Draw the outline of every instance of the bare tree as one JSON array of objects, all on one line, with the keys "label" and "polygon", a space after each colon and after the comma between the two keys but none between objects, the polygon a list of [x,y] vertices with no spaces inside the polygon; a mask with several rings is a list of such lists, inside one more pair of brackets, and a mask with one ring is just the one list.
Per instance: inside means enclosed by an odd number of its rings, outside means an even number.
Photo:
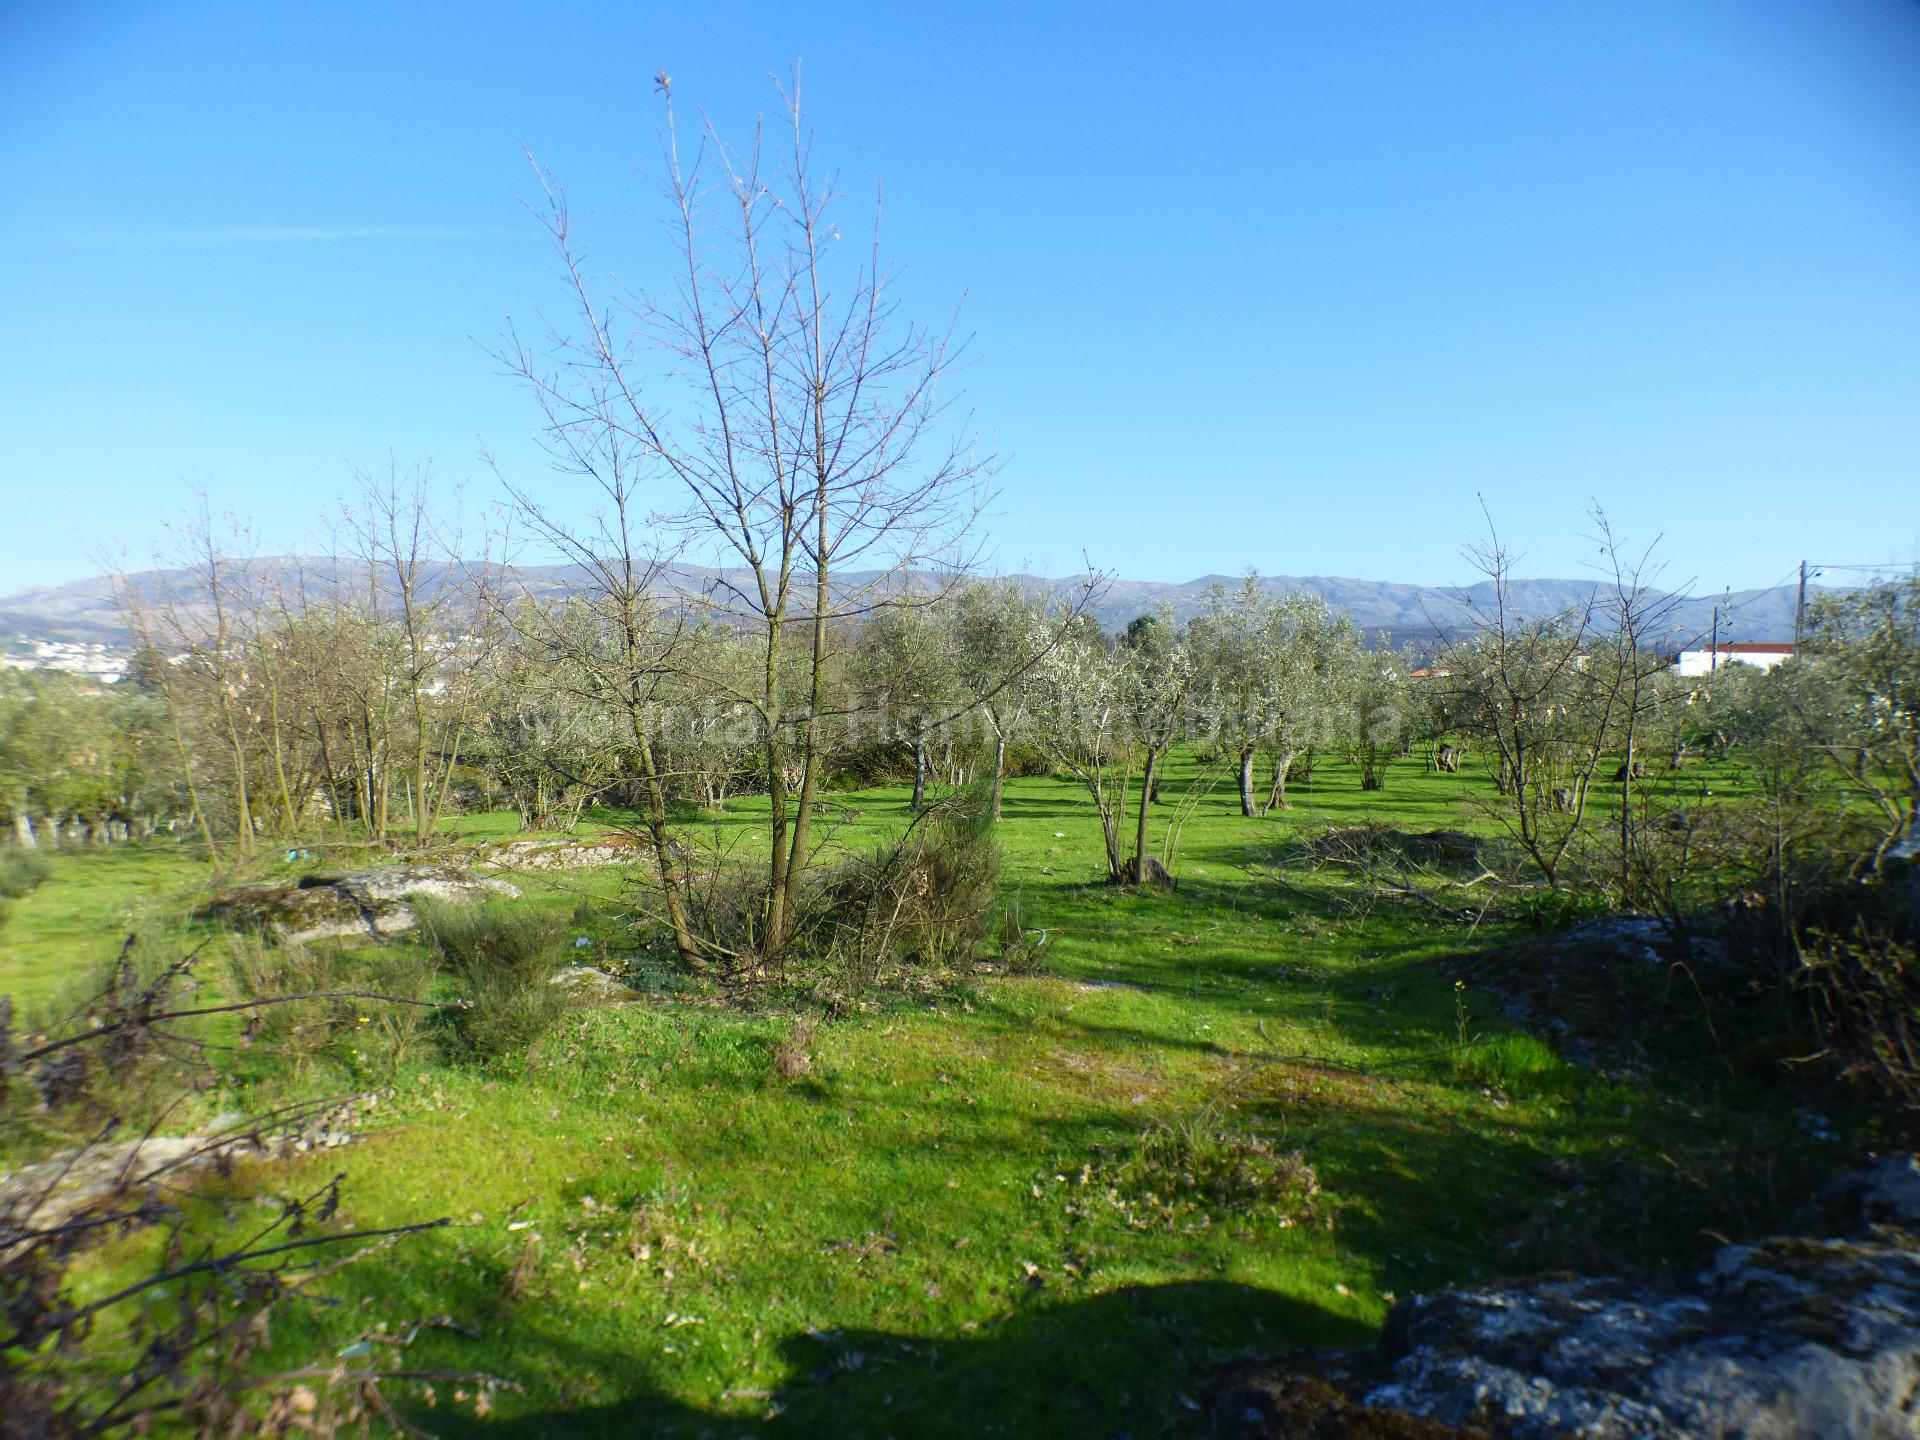
[{"label": "bare tree", "polygon": [[1650,721],[1675,698],[1658,681],[1670,668],[1653,643],[1670,637],[1679,596],[1653,589],[1650,582],[1659,575],[1651,560],[1658,538],[1636,556],[1631,554],[1597,502],[1591,514],[1602,551],[1605,583],[1598,612],[1613,630],[1608,643],[1596,646],[1591,665],[1598,683],[1609,688],[1615,697],[1613,747],[1623,756],[1616,778],[1620,787],[1616,861],[1619,903],[1628,907],[1637,902],[1635,876],[1646,868],[1644,855],[1637,861],[1638,839],[1634,785],[1648,770],[1639,744]]},{"label": "bare tree", "polygon": [[1594,675],[1590,662],[1593,604],[1545,619],[1524,619],[1516,609],[1511,591],[1515,560],[1488,516],[1488,539],[1466,552],[1490,584],[1487,601],[1473,605],[1473,627],[1467,638],[1450,644],[1438,668],[1446,672],[1450,712],[1460,717],[1461,728],[1481,739],[1497,764],[1494,816],[1527,855],[1551,889],[1561,886],[1563,868],[1583,825],[1591,782],[1613,737],[1619,696],[1616,678]]},{"label": "bare tree", "polygon": [[[743,149],[727,144],[708,123],[684,146],[665,74],[656,83],[665,101],[663,190],[682,269],[677,284],[644,294],[607,289],[591,274],[562,189],[542,170],[542,217],[559,254],[574,314],[570,330],[554,329],[538,349],[511,332],[502,358],[534,391],[547,415],[549,440],[564,466],[589,473],[625,515],[642,480],[678,493],[678,504],[662,499],[659,529],[678,554],[724,567],[693,584],[685,571],[657,569],[653,577],[756,636],[762,663],[753,684],[737,695],[757,716],[771,803],[763,951],[777,955],[790,933],[789,911],[801,886],[827,762],[828,675],[841,621],[930,599],[912,580],[917,571],[961,565],[987,471],[942,389],[959,353],[952,331],[929,331],[902,319],[879,243],[878,201],[869,242],[857,252],[842,239],[835,177],[817,167],[797,81],[783,92],[778,164],[760,129]],[[591,545],[561,543],[589,566]],[[610,481],[613,456],[626,468]]]}]

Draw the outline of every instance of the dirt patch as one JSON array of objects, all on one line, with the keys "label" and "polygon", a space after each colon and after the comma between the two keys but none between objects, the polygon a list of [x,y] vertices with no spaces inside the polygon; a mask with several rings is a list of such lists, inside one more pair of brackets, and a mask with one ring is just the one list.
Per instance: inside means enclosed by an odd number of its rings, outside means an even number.
[{"label": "dirt patch", "polygon": [[1109,1097],[1116,1095],[1127,1097],[1129,1104],[1137,1104],[1159,1092],[1164,1080],[1157,1072],[1126,1063],[1101,1052],[1089,1052],[1062,1048],[1050,1051],[1047,1056],[1047,1067],[1056,1080],[1072,1076],[1081,1080],[1089,1093]]},{"label": "dirt patch", "polygon": [[1401,861],[1409,864],[1447,870],[1476,870],[1482,867],[1483,840],[1461,831],[1441,829],[1423,832],[1407,832],[1387,827],[1373,825],[1332,829],[1304,843],[1313,859],[1354,861],[1366,858]]},{"label": "dirt patch", "polygon": [[1328,1381],[1307,1375],[1275,1374],[1253,1365],[1224,1374],[1212,1389],[1205,1434],[1223,1440],[1489,1440],[1486,1430],[1453,1426],[1425,1417],[1368,1406],[1352,1399]]}]

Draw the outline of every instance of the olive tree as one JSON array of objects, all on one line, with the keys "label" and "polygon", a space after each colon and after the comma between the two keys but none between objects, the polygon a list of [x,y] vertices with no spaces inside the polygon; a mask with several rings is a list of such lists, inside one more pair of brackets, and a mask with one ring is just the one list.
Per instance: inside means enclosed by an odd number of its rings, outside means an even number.
[{"label": "olive tree", "polygon": [[[990,770],[991,809],[994,819],[1001,819],[1007,748],[1027,723],[1037,693],[1035,671],[1061,637],[1061,623],[1049,617],[1044,606],[1011,582],[967,584],[942,608],[941,617],[949,632],[954,682],[986,725],[993,743]],[[1080,613],[1078,604],[1066,613],[1069,618]]]},{"label": "olive tree", "polygon": [[1128,722],[1128,676],[1105,636],[1090,621],[1069,628],[1063,640],[1049,651],[1036,671],[1035,738],[1050,759],[1086,787],[1100,821],[1109,882],[1122,883],[1127,865],[1123,827],[1132,775],[1132,752]]},{"label": "olive tree", "polygon": [[[1222,751],[1236,766],[1241,813],[1249,818],[1287,805],[1286,785],[1295,763],[1321,740],[1342,738],[1361,646],[1358,632],[1347,617],[1334,615],[1323,598],[1301,590],[1270,596],[1251,574],[1235,592],[1217,584],[1209,593],[1207,610],[1188,625],[1187,643],[1192,653],[1194,710],[1205,719]],[[1263,802],[1256,801],[1255,760],[1263,753],[1272,761],[1272,777]]]},{"label": "olive tree", "polygon": [[1876,869],[1891,854],[1920,855],[1920,569],[1905,575],[1816,600],[1809,614],[1805,660],[1792,663],[1806,670],[1795,708],[1806,740],[1827,763],[1830,774],[1846,793],[1872,810],[1881,827],[1871,860]]},{"label": "olive tree", "polygon": [[905,744],[913,760],[913,786],[910,807],[916,814],[925,807],[930,769],[929,747],[936,730],[951,722],[959,708],[953,635],[926,610],[902,607],[882,610],[861,628],[848,668],[858,696],[857,707],[887,728],[889,740]]}]

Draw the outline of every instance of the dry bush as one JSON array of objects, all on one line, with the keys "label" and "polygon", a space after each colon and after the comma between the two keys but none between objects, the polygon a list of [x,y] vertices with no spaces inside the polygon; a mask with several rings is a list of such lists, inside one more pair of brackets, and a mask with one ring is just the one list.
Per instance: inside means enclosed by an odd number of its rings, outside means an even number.
[{"label": "dry bush", "polygon": [[1848,934],[1813,928],[1799,940],[1799,988],[1807,1000],[1814,1029],[1822,1048],[1811,1060],[1833,1070],[1842,1080],[1862,1086],[1879,1100],[1920,1118],[1920,949],[1911,933],[1903,935],[1861,919]]},{"label": "dry bush", "polygon": [[788,1034],[775,1048],[772,1058],[773,1069],[781,1079],[792,1082],[803,1078],[811,1072],[814,1063],[811,1049],[814,1033],[811,1021],[805,1017],[798,1017],[793,1022]]}]

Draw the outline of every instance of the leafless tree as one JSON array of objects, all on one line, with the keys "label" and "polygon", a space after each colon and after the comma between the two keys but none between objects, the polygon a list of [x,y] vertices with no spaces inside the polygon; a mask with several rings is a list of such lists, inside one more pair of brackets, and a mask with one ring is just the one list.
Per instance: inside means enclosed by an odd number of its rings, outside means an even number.
[{"label": "leafless tree", "polygon": [[[756,714],[771,805],[763,948],[776,955],[790,933],[789,910],[803,880],[827,762],[828,673],[843,622],[889,606],[927,603],[915,575],[963,568],[987,470],[944,388],[962,348],[953,333],[906,322],[880,248],[877,198],[870,238],[857,249],[842,238],[836,177],[817,166],[797,79],[783,91],[777,143],[758,128],[746,147],[730,146],[707,121],[683,137],[664,76],[663,188],[680,267],[678,281],[643,294],[606,287],[594,276],[561,187],[543,170],[539,211],[559,255],[573,318],[537,346],[510,331],[501,358],[539,397],[550,445],[563,466],[589,475],[614,509],[618,531],[636,542],[641,521],[659,542],[647,579],[669,583],[679,602],[704,607],[755,635],[762,665],[738,698]],[[541,506],[536,525],[580,564],[615,571],[616,589],[631,590],[638,576],[626,559],[606,560]],[[656,562],[667,554],[719,566],[698,578]],[[636,508],[642,485],[667,491],[644,516]],[[674,883],[662,839],[662,882]],[[682,950],[698,953],[698,940],[682,933]]]}]

